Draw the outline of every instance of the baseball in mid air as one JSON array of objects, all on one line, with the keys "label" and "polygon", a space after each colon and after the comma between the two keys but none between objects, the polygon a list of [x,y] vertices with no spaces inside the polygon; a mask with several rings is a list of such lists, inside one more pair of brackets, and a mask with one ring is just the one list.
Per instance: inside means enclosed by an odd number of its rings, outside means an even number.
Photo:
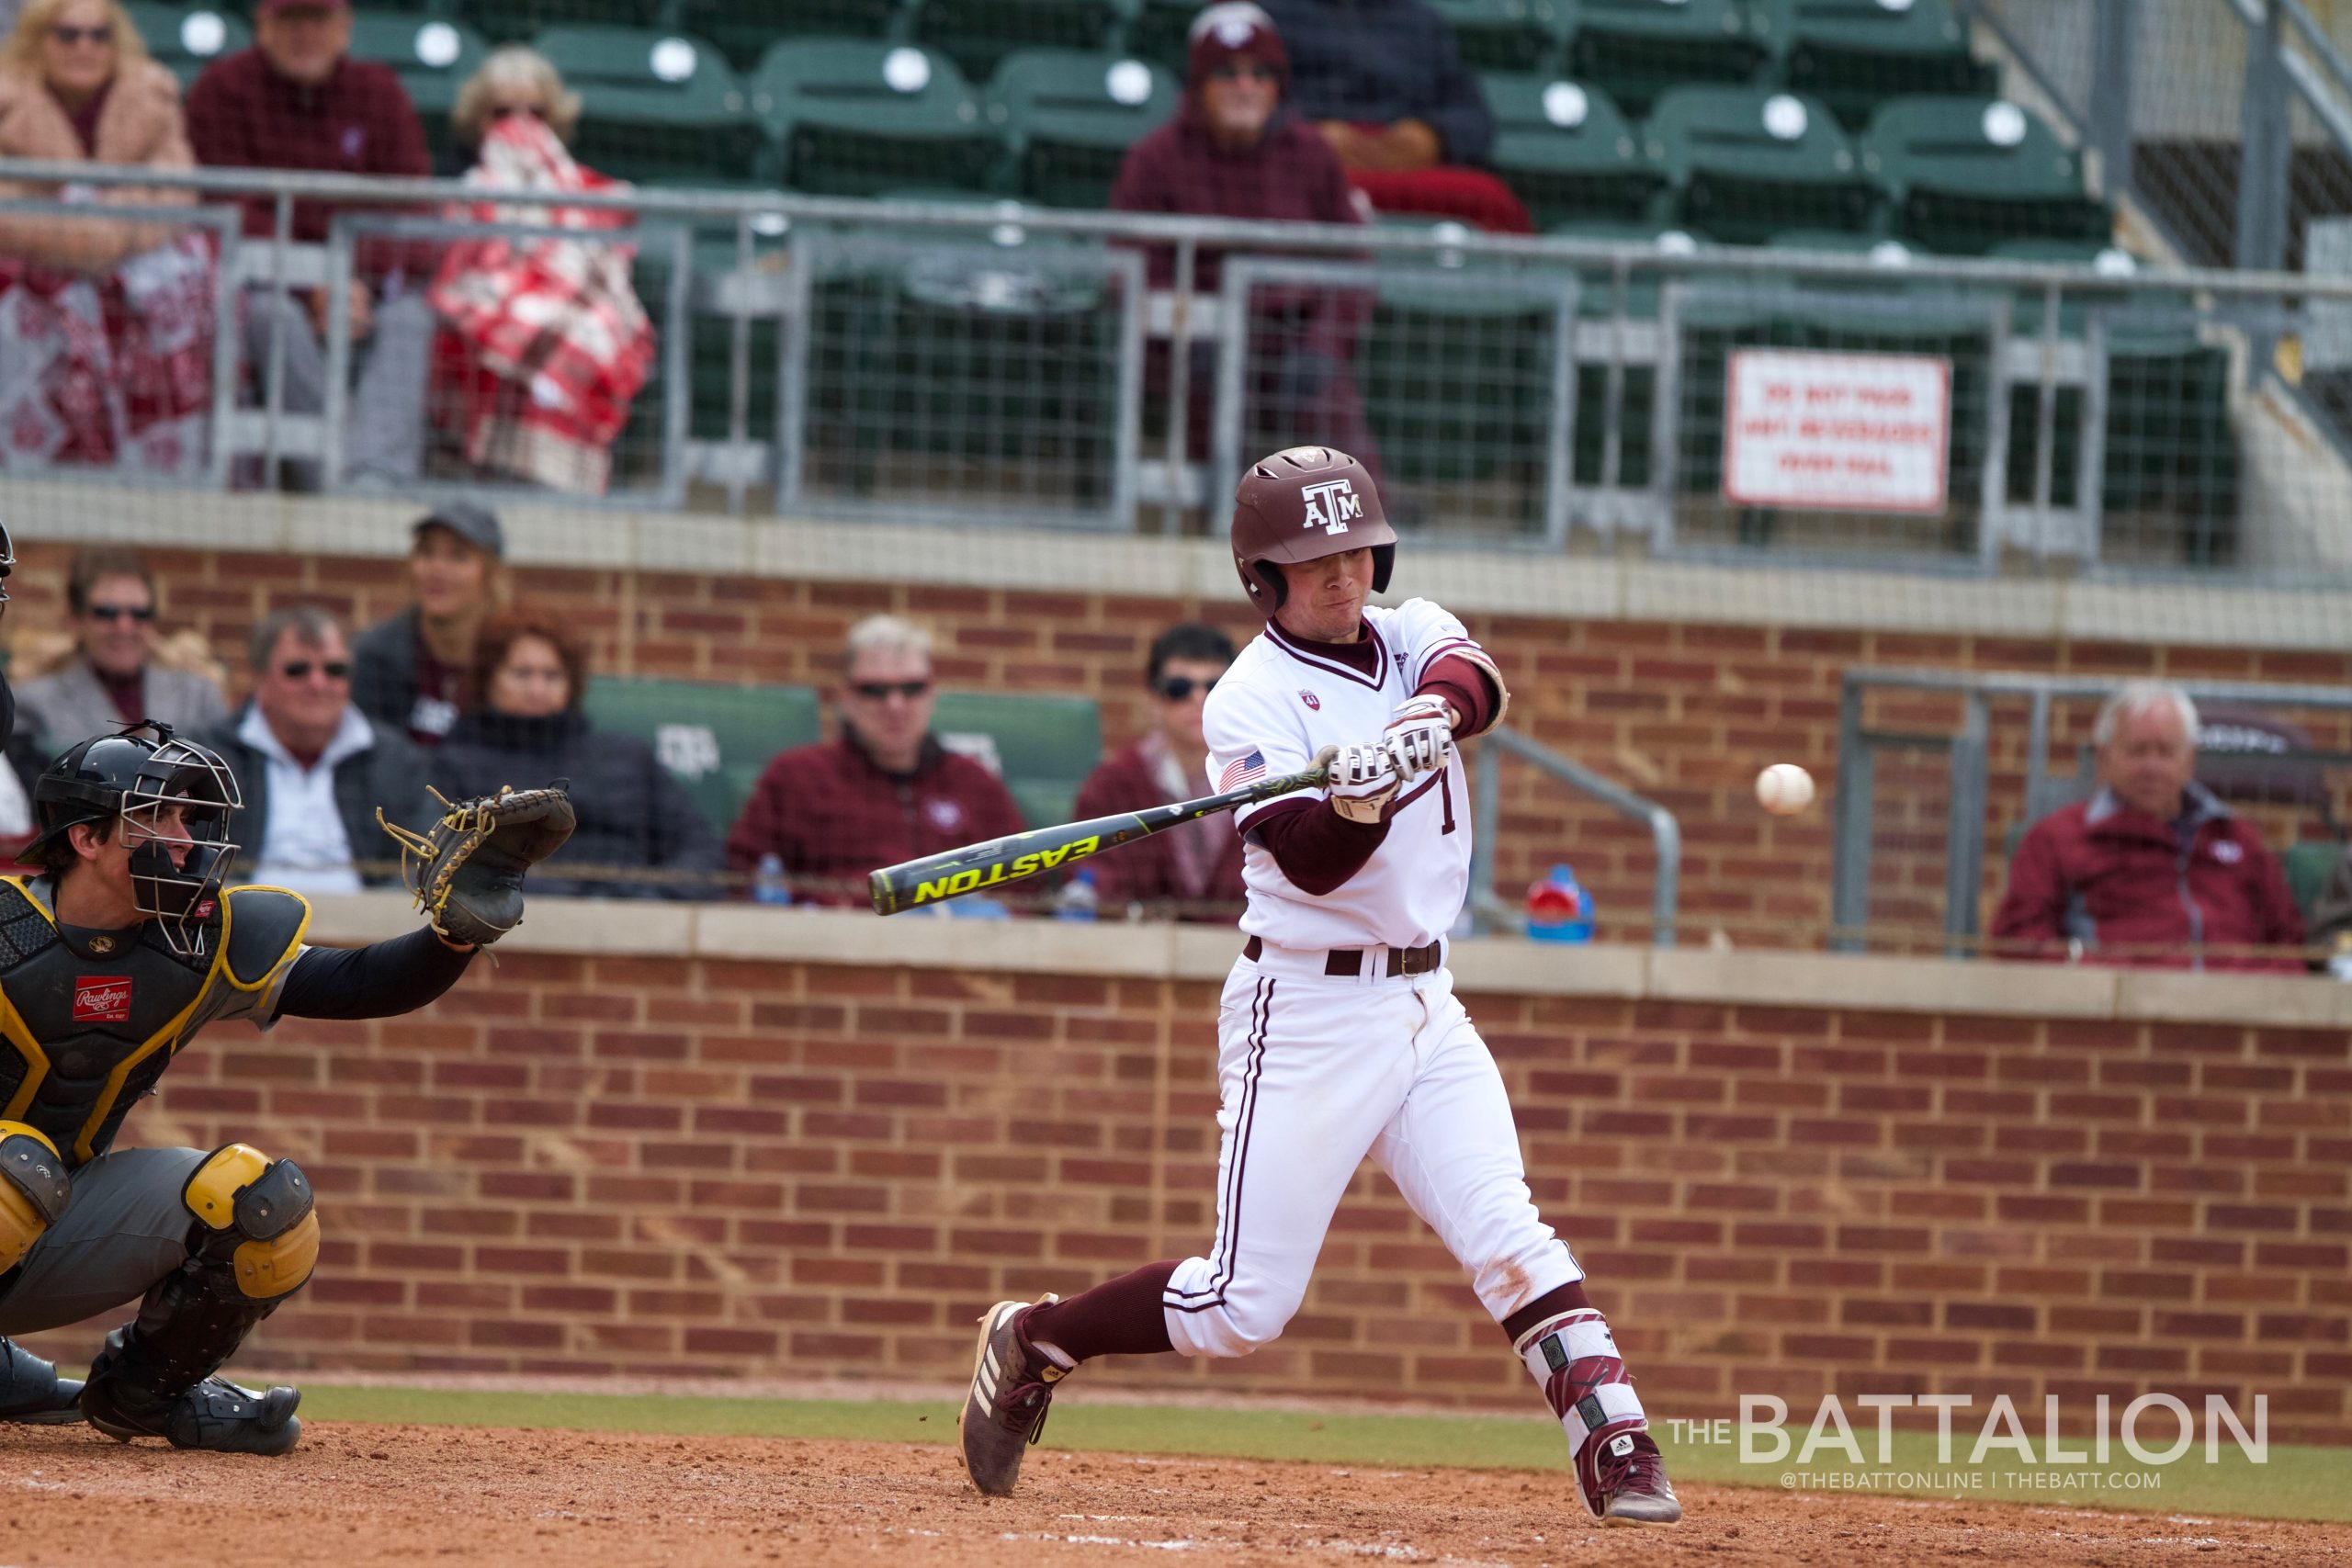
[{"label": "baseball in mid air", "polygon": [[1815,793],[1814,779],[1804,768],[1794,763],[1781,762],[1766,767],[1758,775],[1755,787],[1758,801],[1767,812],[1778,816],[1792,816],[1803,811],[1813,802]]}]

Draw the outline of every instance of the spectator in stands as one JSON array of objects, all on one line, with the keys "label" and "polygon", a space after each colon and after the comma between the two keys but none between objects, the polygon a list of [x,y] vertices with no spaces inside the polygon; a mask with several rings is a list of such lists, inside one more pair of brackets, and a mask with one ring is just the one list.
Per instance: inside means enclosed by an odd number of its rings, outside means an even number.
[{"label": "spectator in stands", "polygon": [[20,670],[64,656],[63,667],[18,686],[19,728],[44,737],[52,750],[88,737],[149,719],[191,733],[220,722],[228,712],[216,670],[202,635],[187,630],[166,642],[158,637],[155,581],[136,551],[102,546],[78,551],[69,569],[66,596],[74,627],[70,643],[61,637],[46,648],[28,644],[19,653]]},{"label": "spectator in stands", "polygon": [[[1114,188],[1111,205],[1117,210],[1348,224],[1364,221],[1343,169],[1329,147],[1283,103],[1289,64],[1283,37],[1259,6],[1231,3],[1210,6],[1192,24],[1186,93],[1177,116],[1130,148]],[[1281,287],[1260,289],[1254,296],[1252,361],[1264,368],[1266,379],[1252,402],[1289,427],[1351,451],[1377,474],[1376,449],[1349,365],[1371,301],[1360,289]],[[1195,343],[1187,424],[1194,458],[1205,457],[1215,380],[1214,344]],[[1156,245],[1147,252],[1148,279],[1158,289],[1173,286],[1174,248]],[[1204,293],[1220,287],[1222,252],[1204,249],[1197,254],[1193,286]],[[1155,344],[1146,372],[1155,388],[1167,385],[1166,347]]]},{"label": "spectator in stands", "polygon": [[494,513],[462,500],[447,502],[413,524],[410,565],[416,603],[363,634],[355,649],[354,696],[361,710],[377,722],[405,732],[423,746],[437,745],[454,725],[465,695],[480,627],[506,600],[503,529]]},{"label": "spectator in stands", "polygon": [[[212,247],[201,233],[130,216],[184,210],[195,198],[187,188],[0,184],[0,199],[62,200],[88,209],[89,217],[0,213],[0,464],[87,464],[186,475],[201,464],[210,400],[215,262]],[[174,76],[151,58],[118,0],[31,0],[0,47],[0,156],[181,170],[195,166]]]},{"label": "spectator in stands", "polygon": [[[205,165],[423,177],[432,173],[423,130],[398,76],[388,66],[347,57],[353,21],[345,0],[260,0],[254,16],[255,46],[209,65],[189,94],[189,124],[196,152]],[[377,240],[361,245],[349,294],[350,332],[366,355],[351,401],[345,449],[351,470],[399,482],[421,473],[426,380],[434,320],[424,291],[432,262],[431,248]],[[283,346],[284,410],[313,415],[325,407],[327,290],[314,288],[284,294],[258,286],[245,296],[246,354],[257,375],[271,363],[274,343]],[[297,243],[323,243],[333,217],[348,205],[299,200],[291,210],[291,236]],[[266,241],[275,234],[275,201],[259,194],[242,199],[247,238]]]},{"label": "spectator in stands", "polygon": [[2278,863],[2255,829],[2194,779],[2199,725],[2195,705],[2177,685],[2143,682],[2126,684],[2102,705],[2094,724],[2098,787],[2091,800],[2059,809],[2031,827],[2019,845],[1992,927],[1995,938],[2030,945],[2030,954],[2136,964],[2296,971],[2301,960],[2223,952],[2208,958],[2199,948],[2301,947],[2304,927]]},{"label": "spectator in stands", "polygon": [[561,851],[541,870],[555,873],[543,888],[536,873],[533,891],[576,897],[695,898],[711,897],[723,857],[719,837],[642,739],[594,728],[582,708],[586,683],[586,653],[561,618],[549,611],[517,608],[494,616],[481,631],[470,669],[468,706],[431,761],[434,783],[451,800],[494,795],[504,785],[528,789],[568,779],[579,826]]},{"label": "spectator in stands", "polygon": [[860,621],[848,635],[838,739],[782,752],[767,765],[727,840],[729,865],[739,872],[776,872],[792,878],[795,896],[818,904],[864,904],[867,897],[866,874],[877,867],[1025,829],[1019,808],[1001,782],[978,761],[946,751],[929,730],[935,703],[929,633],[890,615]]},{"label": "spectator in stands", "polygon": [[[513,239],[503,236],[458,242],[447,251],[430,298],[448,332],[435,404],[436,421],[456,435],[469,462],[488,476],[520,479],[564,491],[598,495],[607,487],[614,445],[653,365],[656,335],[631,283],[632,246],[568,238]],[[485,198],[455,206],[449,217],[484,222],[521,216],[573,231],[614,230],[634,221],[625,210],[546,205],[569,194],[614,190],[617,184],[575,163],[565,145],[581,107],[548,60],[528,48],[511,46],[493,51],[458,94],[452,116],[457,135],[480,147],[480,160],[465,177]]]},{"label": "spectator in stands", "polygon": [[[1194,798],[1212,793],[1201,722],[1208,693],[1235,657],[1231,641],[1213,626],[1188,622],[1165,629],[1151,644],[1146,679],[1152,696],[1153,727],[1100,766],[1077,793],[1073,816],[1081,819]],[[1108,851],[1087,863],[1094,874],[1098,908],[1109,919],[1139,906],[1195,919],[1229,920],[1245,898],[1242,841],[1227,814],[1219,814]]]},{"label": "spectator in stands", "polygon": [[1293,66],[1291,95],[1301,114],[1311,119],[1348,169],[1349,177],[1379,211],[1452,218],[1492,231],[1532,232],[1527,210],[1499,178],[1479,168],[1494,140],[1494,125],[1474,76],[1463,67],[1450,24],[1424,0],[1263,0],[1289,47]]},{"label": "spectator in stands", "polygon": [[254,861],[251,880],[311,895],[348,892],[398,882],[398,852],[375,821],[379,807],[392,821],[417,827],[438,814],[428,792],[424,755],[403,734],[368,719],[351,701],[351,657],[334,615],[313,605],[272,611],[256,626],[248,646],[254,694],[236,717],[198,738],[229,761],[241,788],[238,840]]}]

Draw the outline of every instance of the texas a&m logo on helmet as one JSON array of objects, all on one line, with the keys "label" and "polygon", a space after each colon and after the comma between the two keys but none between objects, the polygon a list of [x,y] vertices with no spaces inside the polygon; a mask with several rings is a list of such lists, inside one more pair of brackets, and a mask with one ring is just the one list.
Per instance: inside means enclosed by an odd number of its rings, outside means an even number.
[{"label": "texas a&m logo on helmet", "polygon": [[1349,519],[1363,517],[1363,502],[1347,478],[1307,486],[1303,489],[1306,513],[1304,526],[1309,528],[1320,525],[1330,535],[1347,532]]}]

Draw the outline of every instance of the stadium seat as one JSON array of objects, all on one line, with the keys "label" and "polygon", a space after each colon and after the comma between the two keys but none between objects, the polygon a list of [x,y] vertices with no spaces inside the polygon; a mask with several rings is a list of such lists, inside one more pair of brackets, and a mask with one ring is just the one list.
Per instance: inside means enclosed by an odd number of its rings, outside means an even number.
[{"label": "stadium seat", "polygon": [[488,39],[499,43],[529,41],[545,29],[567,26],[655,28],[665,27],[666,0],[466,0],[462,7],[435,0],[429,7],[436,13],[458,15]]},{"label": "stadium seat", "polygon": [[607,27],[557,27],[541,33],[534,44],[583,98],[582,113],[572,148],[583,163],[613,177],[646,184],[695,184],[741,179],[756,157],[760,139],[741,85],[718,51],[705,40],[654,30]]},{"label": "stadium seat", "polygon": [[1537,74],[1492,74],[1481,77],[1481,87],[1498,131],[1488,161],[1526,205],[1539,230],[1579,220],[1639,223],[1654,218],[1667,182],[1664,174],[1645,154],[1641,140],[1606,94],[1598,88]]},{"label": "stadium seat", "polygon": [[1725,243],[1754,243],[1792,228],[1868,232],[1878,215],[1879,197],[1834,118],[1819,102],[1761,87],[1693,87],[1675,89],[1660,98],[1645,129],[1645,152],[1674,184],[1680,219],[1691,231]]},{"label": "stadium seat", "polygon": [[184,7],[146,0],[128,0],[125,8],[153,59],[173,72],[185,89],[214,61],[249,47],[252,40],[247,22],[227,9],[206,6]]},{"label": "stadium seat", "polygon": [[770,49],[752,84],[752,106],[768,138],[762,163],[764,175],[798,191],[862,197],[915,183],[986,192],[1001,154],[1001,141],[988,121],[979,100],[952,61],[930,50],[874,40],[786,40]]},{"label": "stadium seat", "polygon": [[1894,6],[1878,0],[1755,0],[1769,14],[1781,56],[1781,80],[1792,91],[1816,96],[1828,105],[1849,131],[1860,131],[1877,105],[1894,96],[1926,94],[1986,94],[1997,85],[1997,72],[1973,60],[1966,29],[1949,0],[1914,0]]},{"label": "stadium seat", "polygon": [[1431,0],[1432,7],[1447,19],[1453,30],[1462,63],[1472,71],[1515,73],[1542,72],[1555,64],[1561,42],[1559,18],[1552,0]]},{"label": "stadium seat", "polygon": [[933,728],[948,748],[993,761],[1032,828],[1070,821],[1076,792],[1102,759],[1098,708],[1093,699],[1077,696],[942,691],[937,699]]},{"label": "stadium seat", "polygon": [[1708,83],[1743,83],[1754,79],[1768,59],[1769,43],[1744,0],[1556,0],[1562,8],[1558,25],[1568,40],[1564,59],[1566,72],[1578,81],[1600,84],[1628,114],[1645,115],[1662,94],[1679,86]]},{"label": "stadium seat", "polygon": [[2030,238],[2105,242],[2112,225],[2108,210],[2086,196],[2079,160],[2037,116],[2007,100],[1973,96],[1912,96],[1889,102],[1877,109],[1860,142],[1864,171],[1892,195],[1895,231],[1931,252],[1981,255],[2005,240]]},{"label": "stadium seat", "polygon": [[798,37],[888,39],[900,37],[910,21],[910,0],[683,0],[676,20],[681,27],[718,45],[736,70],[748,77],[754,73],[766,51],[781,39]]},{"label": "stadium seat", "polygon": [[1182,81],[1187,75],[1189,28],[1204,6],[1193,0],[1138,0],[1126,32],[1125,46],[1129,53],[1162,66]]},{"label": "stadium seat", "polygon": [[1105,207],[1127,148],[1174,114],[1182,92],[1175,77],[1161,69],[1123,55],[1043,49],[1007,55],[989,88],[988,115],[1004,135],[1012,159],[1012,185],[1024,198],[1050,206],[1098,209]]},{"label": "stadium seat", "polygon": [[2328,840],[2310,840],[2287,845],[2280,853],[2283,873],[2290,891],[2304,919],[2308,921],[2334,871],[2346,852],[2344,843]]},{"label": "stadium seat", "polygon": [[372,10],[354,12],[350,54],[383,64],[397,72],[421,122],[438,166],[453,135],[449,118],[459,89],[478,69],[488,49],[482,36],[469,26],[445,19]]},{"label": "stadium seat", "polygon": [[1007,56],[1023,50],[1054,49],[1095,52],[1110,50],[1133,9],[1133,0],[922,0],[914,19],[914,39],[953,60],[969,82],[989,81]]},{"label": "stadium seat", "polygon": [[680,681],[596,676],[590,680],[584,697],[585,712],[595,726],[645,739],[720,835],[732,825],[765,765],[779,751],[816,740],[820,735],[819,694],[809,687],[732,685]]}]

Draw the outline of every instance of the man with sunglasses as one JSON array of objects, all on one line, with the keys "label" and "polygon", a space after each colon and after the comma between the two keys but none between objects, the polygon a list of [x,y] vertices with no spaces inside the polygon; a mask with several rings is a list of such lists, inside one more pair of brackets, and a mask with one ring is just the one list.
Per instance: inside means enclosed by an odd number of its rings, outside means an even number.
[{"label": "man with sunglasses", "polygon": [[[1202,717],[1210,693],[1234,659],[1234,647],[1222,631],[1203,623],[1185,623],[1170,627],[1153,640],[1149,652],[1146,684],[1151,694],[1149,725],[1136,741],[1104,761],[1079,790],[1072,813],[1077,820],[1136,810],[1212,794]],[[1238,911],[1244,896],[1242,843],[1227,815],[1217,814],[1105,852],[1090,863],[1100,908],[1112,919],[1139,905],[1145,912],[1192,919],[1227,920]]]},{"label": "man with sunglasses", "polygon": [[151,718],[187,731],[218,723],[228,712],[220,690],[208,672],[161,662],[155,581],[138,552],[119,547],[93,547],[76,553],[69,569],[66,599],[74,628],[75,658],[54,672],[28,682],[19,694],[27,730],[56,750],[85,736]]},{"label": "man with sunglasses", "polygon": [[396,822],[428,820],[438,813],[427,791],[427,770],[423,752],[403,735],[370,720],[352,701],[351,660],[343,632],[332,615],[312,605],[276,610],[260,622],[249,641],[254,695],[237,717],[199,738],[227,761],[243,787],[244,801],[237,824],[240,841],[255,847],[255,881],[313,896],[397,883],[397,866],[374,821],[379,806]]},{"label": "man with sunglasses", "polygon": [[854,626],[847,638],[844,680],[837,697],[841,729],[835,739],[782,752],[767,765],[727,840],[730,869],[756,873],[772,855],[800,902],[862,906],[868,898],[867,875],[874,868],[1023,830],[1027,824],[1005,785],[979,761],[946,750],[930,730],[935,701],[929,632],[895,615],[874,615]]}]

